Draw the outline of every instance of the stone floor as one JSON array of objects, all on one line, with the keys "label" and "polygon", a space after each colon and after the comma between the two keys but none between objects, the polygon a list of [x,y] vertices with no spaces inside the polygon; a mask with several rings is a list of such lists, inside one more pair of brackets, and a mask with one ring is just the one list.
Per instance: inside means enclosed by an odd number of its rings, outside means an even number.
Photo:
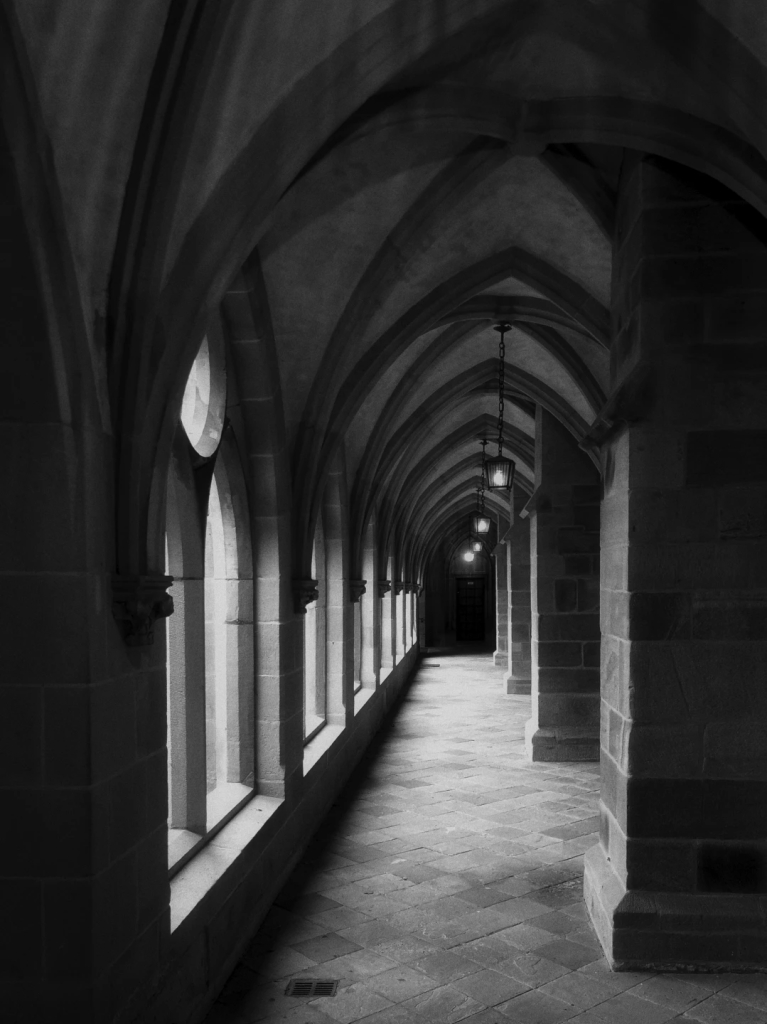
[{"label": "stone floor", "polygon": [[[524,756],[523,733],[531,698],[503,695],[501,674],[488,655],[458,649],[428,653],[393,723],[364,764],[285,889],[206,1020],[208,1024],[352,1024],[444,1024],[461,1021],[472,1024],[558,1024],[659,1024],[670,1019],[705,1024],[764,1024],[767,1019],[767,975],[683,975],[610,972],[588,922],[582,898],[582,854],[596,839],[599,774],[596,764],[530,765]],[[339,979],[337,996],[308,999],[284,995],[291,978]]]}]

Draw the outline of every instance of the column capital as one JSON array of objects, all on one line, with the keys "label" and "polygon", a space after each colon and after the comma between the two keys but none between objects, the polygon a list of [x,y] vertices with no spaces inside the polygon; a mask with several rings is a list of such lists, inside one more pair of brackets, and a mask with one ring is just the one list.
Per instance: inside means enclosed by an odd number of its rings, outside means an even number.
[{"label": "column capital", "polygon": [[317,600],[319,596],[318,581],[313,579],[294,579],[292,582],[294,605],[294,612],[297,614],[305,614],[307,605]]},{"label": "column capital", "polygon": [[153,626],[156,619],[170,616],[174,611],[173,598],[166,590],[173,584],[173,577],[162,575],[125,575],[113,574],[112,579],[112,613],[117,622],[121,625],[126,645],[132,647],[152,645],[154,640]]},{"label": "column capital", "polygon": [[362,595],[366,593],[367,580],[363,579],[353,579],[348,581],[349,585],[350,598],[352,603],[358,603]]},{"label": "column capital", "polygon": [[378,580],[377,587],[379,597],[382,598],[391,590],[391,581],[387,580]]}]

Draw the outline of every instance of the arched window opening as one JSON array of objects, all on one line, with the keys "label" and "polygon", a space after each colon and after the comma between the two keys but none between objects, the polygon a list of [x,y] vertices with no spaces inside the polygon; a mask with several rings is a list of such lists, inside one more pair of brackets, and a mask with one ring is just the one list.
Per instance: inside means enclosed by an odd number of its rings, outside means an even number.
[{"label": "arched window opening", "polygon": [[317,519],[312,557],[312,578],[317,581],[318,598],[307,606],[304,622],[304,739],[306,743],[321,730],[327,721],[326,680],[326,584],[324,531],[321,511]]},{"label": "arched window opening", "polygon": [[169,848],[170,869],[177,871],[199,845],[216,830],[252,795],[254,780],[253,608],[252,571],[244,481],[233,436],[225,421],[225,379],[223,371],[223,339],[215,335],[217,343],[204,340],[187,382],[181,413],[181,428],[176,433],[167,484],[166,517],[166,571],[173,576],[174,614],[167,621]]}]

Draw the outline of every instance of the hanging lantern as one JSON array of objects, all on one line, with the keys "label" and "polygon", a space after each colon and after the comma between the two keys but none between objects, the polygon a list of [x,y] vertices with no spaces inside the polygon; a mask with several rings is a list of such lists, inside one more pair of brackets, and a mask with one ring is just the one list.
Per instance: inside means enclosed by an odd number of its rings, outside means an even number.
[{"label": "hanging lantern", "polygon": [[473,532],[481,535],[488,534],[490,529],[491,521],[489,517],[483,514],[481,515],[477,514],[473,519]]},{"label": "hanging lantern", "polygon": [[474,540],[472,543],[472,551],[479,554],[482,550],[482,542],[479,540]]},{"label": "hanging lantern", "polygon": [[495,490],[510,490],[514,481],[515,469],[515,461],[503,456],[504,397],[505,361],[505,331],[512,329],[510,324],[503,322],[493,328],[500,333],[499,348],[498,398],[499,415],[498,420],[498,451],[497,456],[488,458],[486,462],[487,484],[488,489]]},{"label": "hanging lantern", "polygon": [[488,488],[493,490],[510,489],[513,483],[515,474],[515,461],[500,455],[488,458],[486,466],[488,478]]},{"label": "hanging lantern", "polygon": [[463,553],[463,559],[468,563],[473,562],[475,557],[474,552],[470,550]]}]

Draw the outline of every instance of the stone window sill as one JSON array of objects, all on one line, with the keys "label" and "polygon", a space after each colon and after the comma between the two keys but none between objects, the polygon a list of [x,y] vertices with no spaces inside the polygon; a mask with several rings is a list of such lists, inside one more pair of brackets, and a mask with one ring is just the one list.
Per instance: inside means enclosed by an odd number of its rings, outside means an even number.
[{"label": "stone window sill", "polygon": [[303,773],[305,777],[313,767],[317,764],[324,754],[328,751],[343,732],[343,727],[336,725],[325,725],[317,735],[304,745]]},{"label": "stone window sill", "polygon": [[171,933],[177,929],[224,874],[229,867],[256,836],[282,803],[280,798],[257,795],[251,798],[181,869],[170,881],[171,895],[170,899]]},{"label": "stone window sill", "polygon": [[363,706],[375,695],[375,690],[371,688],[361,688],[354,694],[354,713],[356,716]]}]

